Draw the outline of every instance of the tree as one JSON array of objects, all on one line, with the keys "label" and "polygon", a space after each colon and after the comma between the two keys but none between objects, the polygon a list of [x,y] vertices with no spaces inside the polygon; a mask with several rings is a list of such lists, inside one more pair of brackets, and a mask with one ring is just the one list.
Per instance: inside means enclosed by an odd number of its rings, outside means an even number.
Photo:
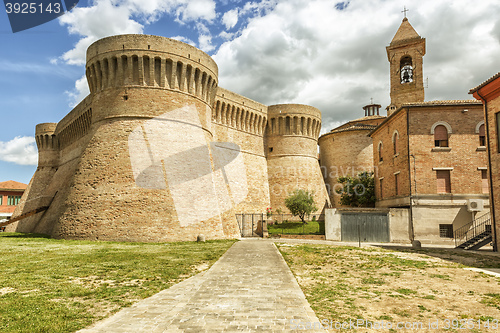
[{"label": "tree", "polygon": [[294,216],[299,216],[299,217],[303,223],[308,223],[304,220],[306,214],[307,215],[318,209],[315,205],[313,195],[314,194],[307,191],[297,189],[285,199],[285,204],[286,206]]},{"label": "tree", "polygon": [[336,192],[341,195],[340,201],[342,205],[357,207],[374,207],[376,199],[375,195],[374,174],[373,172],[362,172],[356,177],[342,177],[338,178],[338,182],[343,185],[342,188],[336,189]]}]

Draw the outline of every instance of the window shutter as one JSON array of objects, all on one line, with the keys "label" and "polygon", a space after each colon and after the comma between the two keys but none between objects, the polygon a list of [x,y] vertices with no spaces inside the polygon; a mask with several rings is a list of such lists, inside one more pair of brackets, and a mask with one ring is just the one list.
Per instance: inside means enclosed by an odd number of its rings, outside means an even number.
[{"label": "window shutter", "polygon": [[446,170],[438,170],[437,172],[436,170],[437,182],[437,193],[449,193],[451,192],[450,171]]},{"label": "window shutter", "polygon": [[448,133],[446,127],[442,125],[438,125],[434,130],[434,140],[440,140],[438,141],[444,140],[448,140]]},{"label": "window shutter", "polygon": [[481,170],[482,174],[482,193],[489,193],[489,189],[487,175],[487,170]]},{"label": "window shutter", "polygon": [[479,131],[479,136],[485,136],[485,126],[484,124],[480,126]]}]

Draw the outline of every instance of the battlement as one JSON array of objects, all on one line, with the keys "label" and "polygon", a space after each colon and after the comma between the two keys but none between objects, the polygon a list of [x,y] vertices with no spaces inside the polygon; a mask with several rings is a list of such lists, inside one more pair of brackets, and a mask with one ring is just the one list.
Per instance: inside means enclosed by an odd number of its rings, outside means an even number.
[{"label": "battlement", "polygon": [[269,120],[268,135],[290,135],[311,137],[317,140],[321,129],[321,113],[318,109],[311,106],[298,104],[279,104],[275,105],[269,106],[268,111]]},{"label": "battlement", "polygon": [[238,130],[262,136],[264,133],[267,122],[267,106],[227,90],[220,88],[218,88],[216,99],[212,114],[212,121],[218,124],[224,125]]},{"label": "battlement", "polygon": [[75,108],[58,123],[55,132],[58,138],[60,144],[60,148],[65,148],[85,135],[91,127],[92,119],[91,97],[87,96],[84,100],[79,103]]},{"label": "battlement", "polygon": [[145,87],[180,91],[196,97],[212,106],[215,98],[218,80],[218,68],[215,62],[209,55],[194,47],[179,41],[163,37],[144,35],[119,35],[100,39],[88,47],[87,54],[86,74],[91,94],[97,93],[108,88],[121,87]]},{"label": "battlement", "polygon": [[36,143],[39,150],[57,150],[59,147],[57,136],[55,134],[55,130],[58,123],[42,123],[37,125],[36,124],[35,135]]}]

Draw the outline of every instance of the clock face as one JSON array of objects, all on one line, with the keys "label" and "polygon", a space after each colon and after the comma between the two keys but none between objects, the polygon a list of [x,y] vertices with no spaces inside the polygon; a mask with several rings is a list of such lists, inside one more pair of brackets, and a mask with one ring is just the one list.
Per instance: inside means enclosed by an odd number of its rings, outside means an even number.
[{"label": "clock face", "polygon": [[401,80],[401,84],[413,82],[413,70],[411,65],[406,65],[401,68],[400,76]]}]

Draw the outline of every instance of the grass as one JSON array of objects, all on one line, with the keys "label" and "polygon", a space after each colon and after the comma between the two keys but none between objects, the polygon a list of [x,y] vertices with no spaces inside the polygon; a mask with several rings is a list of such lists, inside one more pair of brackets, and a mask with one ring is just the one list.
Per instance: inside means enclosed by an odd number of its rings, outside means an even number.
[{"label": "grass", "polygon": [[500,320],[500,295],[498,291],[500,279],[463,269],[468,265],[482,265],[487,261],[489,266],[500,266],[500,256],[486,256],[460,251],[441,249],[424,251],[416,250],[394,250],[372,247],[356,247],[310,244],[277,244],[313,309],[320,320],[339,322],[361,319],[366,321],[417,322],[427,323],[431,320],[461,319],[482,320],[487,318]]},{"label": "grass", "polygon": [[324,221],[310,221],[305,224],[301,222],[291,222],[286,220],[281,223],[275,223],[271,225],[268,225],[268,231],[269,235],[290,234],[315,235],[324,235]]},{"label": "grass", "polygon": [[2,261],[2,270],[0,274],[0,332],[72,332],[84,327],[142,299],[150,296],[212,265],[235,241],[208,241],[204,243],[189,242],[181,243],[126,243],[54,240],[41,235],[8,233],[0,233],[0,250]]}]

